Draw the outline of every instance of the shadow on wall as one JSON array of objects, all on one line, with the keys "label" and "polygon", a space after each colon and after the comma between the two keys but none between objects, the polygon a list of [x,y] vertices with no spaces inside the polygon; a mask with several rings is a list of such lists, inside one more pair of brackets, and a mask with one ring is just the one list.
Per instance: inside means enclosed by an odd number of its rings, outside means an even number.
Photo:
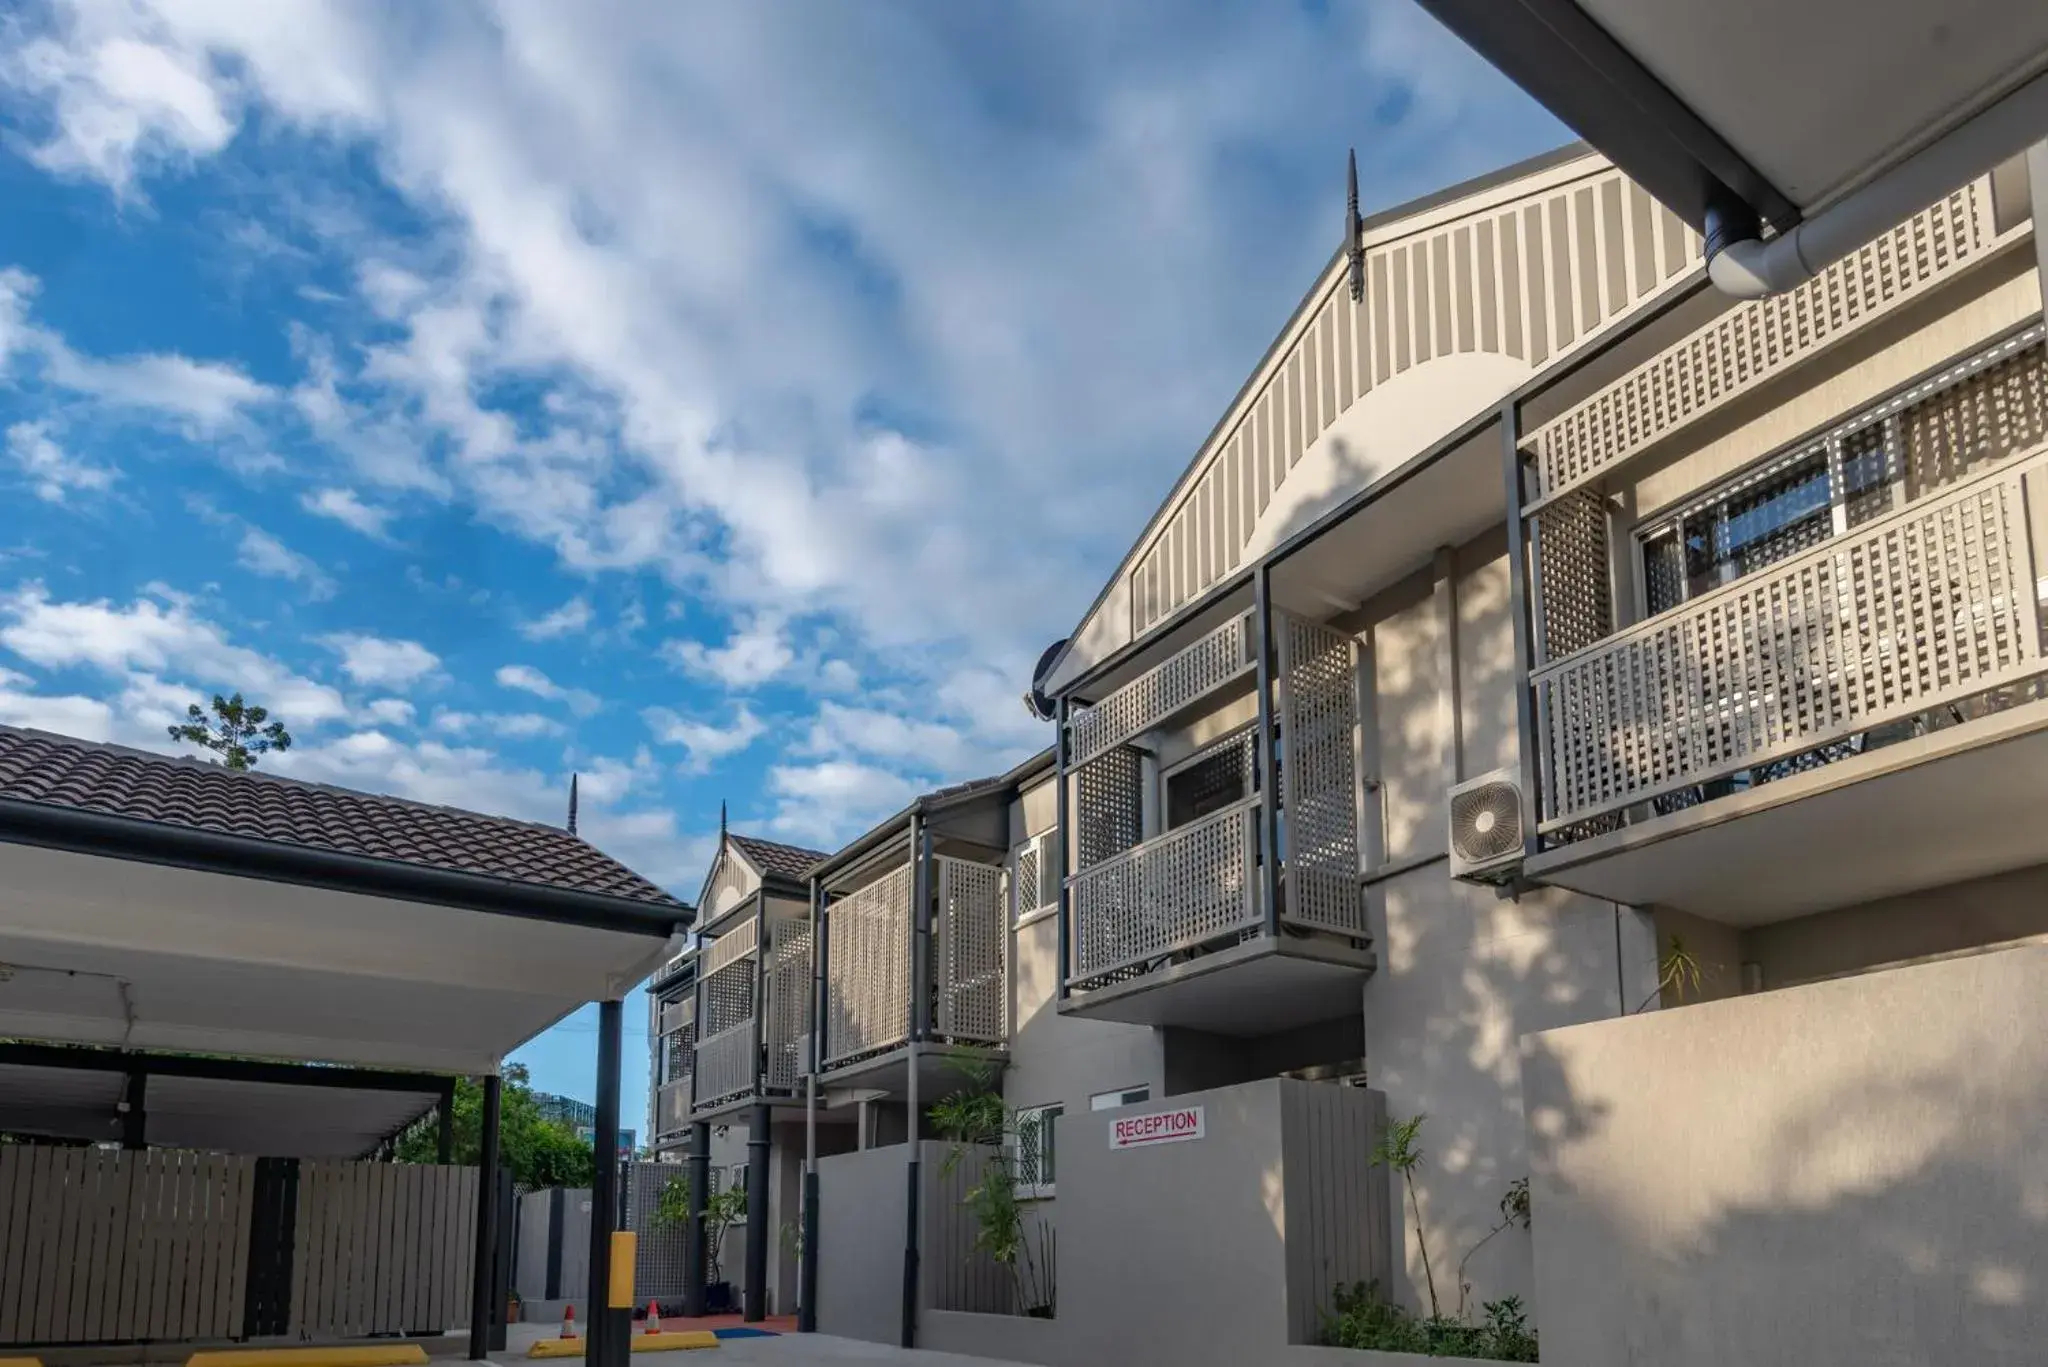
[{"label": "shadow on wall", "polygon": [[1528,1041],[1527,1079],[1535,1153],[1536,1247],[1545,1354],[1584,1367],[1630,1364],[1805,1364],[2038,1363],[2048,1335],[2048,1043],[2040,1003],[2048,1000],[2048,951],[2032,947],[1819,984],[1555,1033]]}]

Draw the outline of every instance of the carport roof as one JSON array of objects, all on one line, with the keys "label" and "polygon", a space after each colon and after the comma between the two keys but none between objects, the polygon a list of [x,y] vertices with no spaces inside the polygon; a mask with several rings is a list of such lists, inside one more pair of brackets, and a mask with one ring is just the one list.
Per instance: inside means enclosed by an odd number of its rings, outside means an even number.
[{"label": "carport roof", "polygon": [[0,731],[0,1038],[451,1073],[489,1072],[520,1045],[588,1002],[618,998],[675,951],[694,916],[691,908],[563,830],[10,728]]},{"label": "carport roof", "polygon": [[28,803],[246,841],[669,908],[681,908],[680,901],[567,831],[553,827],[252,772],[238,772],[192,758],[165,756],[43,732],[0,726],[0,825],[31,814],[13,810],[16,803]]}]

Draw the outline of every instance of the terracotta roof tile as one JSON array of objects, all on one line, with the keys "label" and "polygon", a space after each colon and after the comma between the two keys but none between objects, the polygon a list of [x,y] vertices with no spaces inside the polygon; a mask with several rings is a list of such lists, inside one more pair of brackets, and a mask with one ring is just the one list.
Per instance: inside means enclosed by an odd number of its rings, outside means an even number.
[{"label": "terracotta roof tile", "polygon": [[656,905],[681,905],[674,897],[564,829],[257,773],[239,773],[195,758],[162,756],[53,734],[0,726],[0,798],[74,808],[155,823]]},{"label": "terracotta roof tile", "polygon": [[826,853],[804,848],[732,833],[729,838],[734,847],[764,873],[799,879],[806,875],[811,868],[828,857]]}]

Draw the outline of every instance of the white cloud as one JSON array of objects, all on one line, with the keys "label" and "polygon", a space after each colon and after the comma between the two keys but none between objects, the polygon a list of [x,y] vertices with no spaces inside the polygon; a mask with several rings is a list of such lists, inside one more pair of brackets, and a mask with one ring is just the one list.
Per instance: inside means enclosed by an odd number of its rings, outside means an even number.
[{"label": "white cloud", "polygon": [[602,706],[602,700],[585,690],[565,687],[556,683],[540,670],[527,665],[507,665],[499,668],[494,675],[500,687],[529,693],[547,700],[563,702],[579,716],[592,715]]},{"label": "white cloud", "polygon": [[827,700],[820,705],[809,734],[798,749],[805,753],[824,755],[854,755],[916,766],[928,772],[959,776],[962,769],[985,761],[958,728],[932,719],[873,708],[848,706]]},{"label": "white cloud", "polygon": [[722,646],[709,647],[694,639],[675,639],[664,643],[660,650],[661,657],[690,674],[717,682],[731,689],[748,689],[767,683],[788,669],[797,659],[782,619],[763,613],[741,624]]},{"label": "white cloud", "polygon": [[305,510],[341,523],[367,537],[380,541],[388,539],[390,511],[367,504],[351,489],[330,487],[308,492],[299,500]]},{"label": "white cloud", "polygon": [[80,460],[67,453],[50,437],[47,425],[39,422],[20,422],[10,426],[6,432],[9,453],[31,482],[38,497],[48,502],[63,503],[72,492],[102,492],[111,487],[116,477],[116,471]]},{"label": "white cloud", "polygon": [[104,599],[86,602],[56,602],[41,584],[31,583],[0,595],[0,645],[24,660],[47,669],[91,668],[116,677],[148,703],[147,733],[161,715],[166,725],[203,691],[241,692],[295,729],[345,717],[348,707],[336,690],[304,678],[270,656],[231,642],[223,628],[196,615],[187,600],[144,597],[122,607]]},{"label": "white cloud", "polygon": [[581,633],[589,626],[593,614],[588,602],[580,595],[537,619],[520,624],[519,631],[528,640],[545,640]]},{"label": "white cloud", "polygon": [[694,774],[707,773],[721,760],[745,750],[768,731],[766,725],[744,704],[737,708],[730,724],[724,725],[682,716],[667,708],[651,707],[643,711],[642,718],[659,744],[681,746],[686,750],[685,771]]},{"label": "white cloud", "polygon": [[29,683],[25,676],[0,672],[0,721],[7,725],[46,731],[94,741],[110,741],[121,738],[113,708],[102,700],[75,695],[43,695],[21,690],[18,686]]},{"label": "white cloud", "polygon": [[769,825],[777,834],[829,850],[908,803],[918,793],[920,785],[888,770],[848,760],[832,760],[812,765],[778,765],[769,769],[767,787],[777,804]]},{"label": "white cloud", "polygon": [[200,361],[176,354],[146,354],[108,359],[79,354],[59,334],[30,322],[28,309],[40,282],[19,268],[0,269],[0,363],[28,355],[40,361],[40,377],[48,384],[119,407],[182,421],[198,435],[219,433],[249,409],[273,397],[272,391],[232,364]]},{"label": "white cloud", "polygon": [[382,725],[408,727],[415,721],[415,706],[410,702],[401,698],[386,697],[372,700],[364,707],[364,713],[370,720]]},{"label": "white cloud", "polygon": [[246,526],[238,548],[238,563],[253,573],[303,584],[314,599],[330,598],[335,590],[334,582],[308,557],[293,551],[272,535],[254,526]]},{"label": "white cloud", "polygon": [[439,673],[441,661],[435,653],[417,641],[385,638],[359,633],[336,633],[320,638],[320,642],[341,656],[342,669],[356,683],[370,687],[404,689]]}]

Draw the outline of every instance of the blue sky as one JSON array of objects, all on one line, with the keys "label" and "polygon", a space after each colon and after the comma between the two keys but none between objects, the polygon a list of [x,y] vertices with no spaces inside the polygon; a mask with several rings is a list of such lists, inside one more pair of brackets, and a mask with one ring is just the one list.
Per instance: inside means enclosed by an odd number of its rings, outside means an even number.
[{"label": "blue sky", "polygon": [[[1344,150],[1357,145],[1368,210],[1557,145],[1563,132],[1405,0],[870,2],[377,4],[367,0],[61,0],[0,15],[0,689],[0,721],[162,749],[165,724],[194,697],[239,687],[287,721],[298,742],[273,771],[534,819],[561,820],[570,773],[581,773],[585,834],[685,897],[695,893],[725,800],[739,829],[829,849],[924,787],[1000,770],[1048,741],[1018,702],[1037,652],[1072,626],[1338,240]],[[538,1086],[589,1096],[594,1010],[524,1050]],[[644,1005],[629,1002],[626,1111],[644,1113]]]}]

